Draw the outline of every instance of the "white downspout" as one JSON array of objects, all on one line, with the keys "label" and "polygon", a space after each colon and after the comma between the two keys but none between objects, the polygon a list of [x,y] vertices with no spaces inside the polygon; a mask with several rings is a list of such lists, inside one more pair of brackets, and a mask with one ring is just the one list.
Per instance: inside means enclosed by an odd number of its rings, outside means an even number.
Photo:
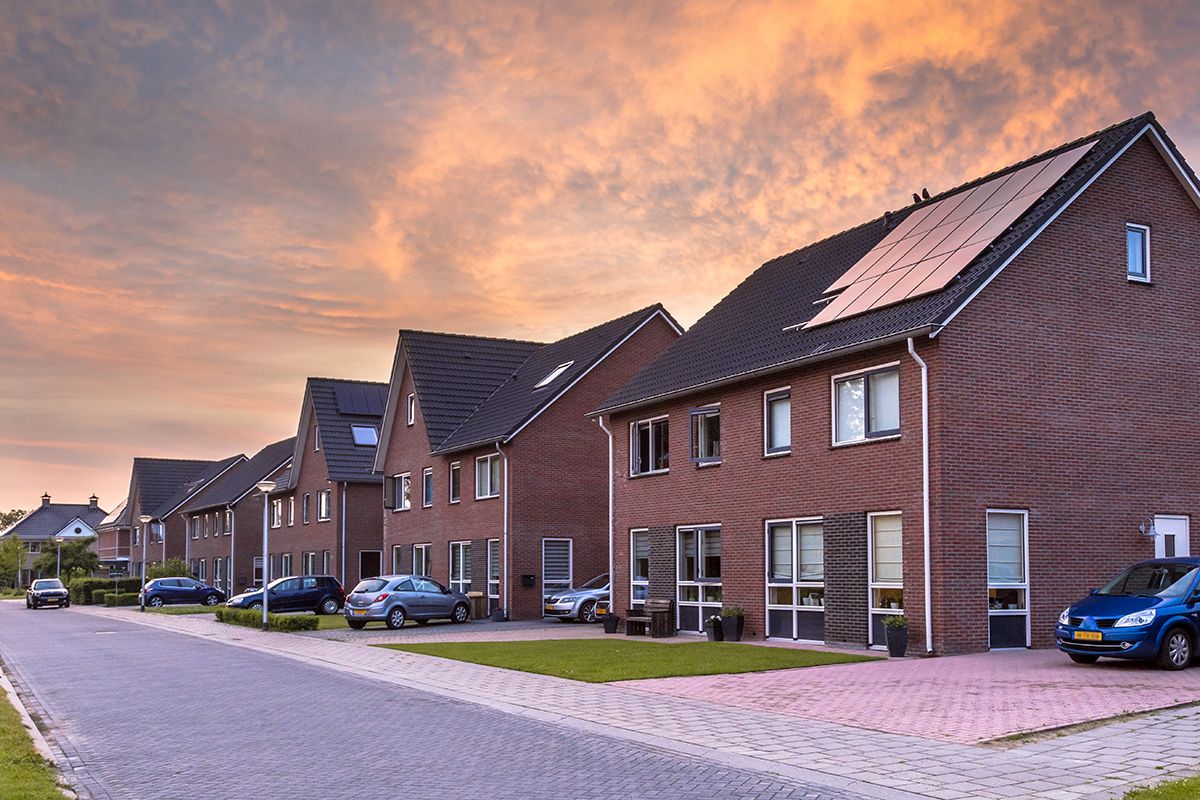
[{"label": "white downspout", "polygon": [[[340,516],[341,524],[341,538],[340,581],[344,588],[346,584],[345,580],[346,536],[346,483],[342,481],[341,486]],[[381,571],[382,569],[382,553],[381,555]]]},{"label": "white downspout", "polygon": [[613,436],[611,431],[605,424],[603,415],[597,417],[598,426],[606,433],[608,440],[608,546],[609,553],[608,564],[609,586],[608,598],[610,615],[615,614],[615,575],[614,571],[615,563],[615,517],[614,494],[614,478],[613,474],[614,464]]},{"label": "white downspout", "polygon": [[931,560],[930,483],[929,448],[929,419],[928,368],[926,363],[916,352],[913,337],[908,337],[907,344],[909,353],[919,366],[921,373],[922,450],[923,545],[924,591],[924,622],[927,654],[933,652],[932,613]]},{"label": "white downspout", "polygon": [[511,577],[509,567],[509,460],[507,455],[503,450],[500,442],[496,442],[496,451],[501,456],[503,463],[502,533],[502,546],[503,554],[502,558],[504,581],[503,603],[505,619],[511,619]]},{"label": "white downspout", "polygon": [[234,593],[235,583],[233,579],[235,567],[235,551],[236,529],[236,513],[232,506],[227,506],[230,513],[230,553],[225,577],[226,583],[226,592],[228,596],[232,597]]}]

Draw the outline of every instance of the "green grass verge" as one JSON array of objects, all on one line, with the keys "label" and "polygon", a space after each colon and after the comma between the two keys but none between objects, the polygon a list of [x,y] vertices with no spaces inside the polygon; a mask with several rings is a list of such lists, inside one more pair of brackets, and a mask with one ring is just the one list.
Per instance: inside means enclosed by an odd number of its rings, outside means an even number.
[{"label": "green grass verge", "polygon": [[[280,632],[310,631],[318,628],[317,616],[309,614],[283,614],[267,613],[268,630]],[[216,621],[252,628],[259,628],[262,623],[262,615],[261,610],[238,609],[219,606],[214,610]]]},{"label": "green grass verge", "polygon": [[63,800],[63,795],[57,788],[54,768],[37,753],[22,724],[19,716],[6,697],[0,697],[0,797],[27,800]]},{"label": "green grass verge", "polygon": [[550,675],[594,683],[650,678],[754,672],[875,660],[871,657],[798,649],[769,647],[735,643],[697,642],[674,644],[605,639],[601,640],[560,640],[376,645],[388,648],[527,672]]},{"label": "green grass verge", "polygon": [[1137,789],[1124,795],[1124,800],[1193,800],[1200,796],[1200,778],[1190,778],[1184,780],[1168,782],[1155,787]]},{"label": "green grass verge", "polygon": [[25,590],[16,588],[0,588],[0,599],[9,599],[24,598],[25,594]]},{"label": "green grass verge", "polygon": [[170,615],[215,614],[215,606],[192,605],[186,606],[165,606],[158,608],[152,608],[148,607],[147,611],[155,613]]}]

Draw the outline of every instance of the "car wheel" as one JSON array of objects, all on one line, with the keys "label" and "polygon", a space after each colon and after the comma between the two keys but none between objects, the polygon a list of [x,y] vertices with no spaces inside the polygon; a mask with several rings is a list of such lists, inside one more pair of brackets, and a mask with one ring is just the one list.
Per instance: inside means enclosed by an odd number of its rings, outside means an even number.
[{"label": "car wheel", "polygon": [[151,598],[146,604],[154,608],[159,608],[163,606],[164,602],[162,598],[156,596]]},{"label": "car wheel", "polygon": [[333,598],[326,598],[321,604],[317,612],[318,614],[329,615],[336,614],[339,608],[337,600]]},{"label": "car wheel", "polygon": [[396,605],[388,612],[385,622],[388,629],[393,630],[399,629],[403,626],[406,619],[405,611],[402,606]]},{"label": "car wheel", "polygon": [[581,607],[579,613],[579,621],[586,623],[594,623],[597,621],[596,608],[596,601],[586,601]]},{"label": "car wheel", "polygon": [[453,622],[458,623],[465,623],[469,617],[469,607],[464,603],[459,603],[454,608],[452,618]]},{"label": "car wheel", "polygon": [[1169,670],[1181,670],[1188,666],[1192,658],[1193,649],[1191,637],[1183,628],[1177,627],[1168,631],[1164,639],[1157,659],[1160,667]]},{"label": "car wheel", "polygon": [[362,630],[365,626],[367,622],[360,620],[347,620],[347,623],[350,628],[356,630]]},{"label": "car wheel", "polygon": [[250,604],[247,608],[254,611],[261,611],[263,607],[262,603],[259,601],[255,601]]},{"label": "car wheel", "polygon": [[220,597],[215,594],[211,594],[206,596],[203,602],[204,606],[213,606],[217,605],[220,601]]},{"label": "car wheel", "polygon": [[1068,653],[1069,657],[1074,663],[1081,664],[1093,664],[1097,662],[1099,658],[1099,655],[1086,654]]},{"label": "car wheel", "polygon": [[32,609],[33,605],[29,598],[26,598],[26,605],[27,609]]},{"label": "car wheel", "polygon": [[64,608],[69,608],[70,606],[70,601],[68,600],[62,604],[63,609]]}]

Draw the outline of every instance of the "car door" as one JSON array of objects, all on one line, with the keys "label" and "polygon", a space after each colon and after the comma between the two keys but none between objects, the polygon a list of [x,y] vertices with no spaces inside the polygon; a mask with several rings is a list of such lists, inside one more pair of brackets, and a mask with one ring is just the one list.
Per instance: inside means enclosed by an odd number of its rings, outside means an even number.
[{"label": "car door", "polygon": [[404,607],[409,617],[424,617],[422,598],[415,580],[410,578],[406,578],[393,583],[389,592],[398,596],[398,600]]},{"label": "car door", "polygon": [[280,582],[272,591],[269,602],[270,609],[278,611],[292,611],[297,609],[300,592],[300,579],[292,578]]},{"label": "car door", "polygon": [[299,591],[297,597],[297,607],[306,610],[315,610],[318,606],[322,589],[316,577],[304,577],[299,579],[300,583]]},{"label": "car door", "polygon": [[436,618],[447,618],[451,616],[453,604],[449,590],[432,580],[425,578],[421,580],[421,601],[426,609],[425,616]]},{"label": "car door", "polygon": [[180,598],[179,579],[172,578],[162,579],[158,582],[157,593],[162,599],[164,604],[174,604],[180,602]]},{"label": "car door", "polygon": [[203,599],[202,583],[193,579],[180,579],[180,601],[190,603],[201,603]]}]

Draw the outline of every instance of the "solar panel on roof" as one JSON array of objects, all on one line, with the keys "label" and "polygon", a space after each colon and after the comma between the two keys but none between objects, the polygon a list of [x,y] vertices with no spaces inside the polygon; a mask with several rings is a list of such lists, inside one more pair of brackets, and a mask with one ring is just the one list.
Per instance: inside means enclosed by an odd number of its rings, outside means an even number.
[{"label": "solar panel on roof", "polygon": [[352,384],[339,384],[334,386],[335,397],[339,413],[344,414],[370,416],[383,416],[385,399],[375,387]]},{"label": "solar panel on roof", "polygon": [[826,289],[826,294],[836,294],[804,327],[811,328],[942,289],[1026,212],[1092,148],[1093,142],[1026,166],[913,211],[864,256]]}]

